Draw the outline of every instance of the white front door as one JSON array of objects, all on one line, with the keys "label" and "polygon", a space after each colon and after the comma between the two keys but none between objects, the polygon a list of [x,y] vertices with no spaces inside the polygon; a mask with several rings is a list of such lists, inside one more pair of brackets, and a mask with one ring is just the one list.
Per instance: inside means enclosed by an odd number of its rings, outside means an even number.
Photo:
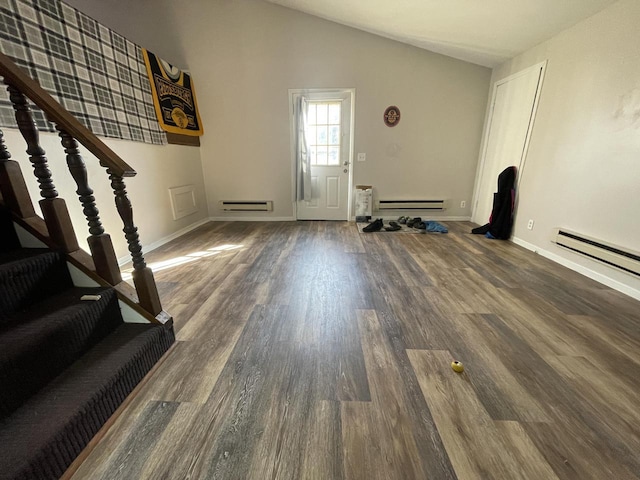
[{"label": "white front door", "polygon": [[351,174],[351,159],[352,101],[353,91],[345,91],[305,92],[309,109],[307,119],[306,135],[311,164],[311,201],[296,200],[297,220],[347,220],[349,213],[349,189]]},{"label": "white front door", "polygon": [[497,82],[494,87],[492,112],[488,123],[485,141],[485,150],[476,190],[476,199],[473,220],[481,225],[487,223],[491,214],[493,205],[493,193],[497,191],[497,177],[507,166],[516,166],[519,178],[524,164],[527,146],[533,123],[537,101],[540,91],[545,64],[539,64]]}]

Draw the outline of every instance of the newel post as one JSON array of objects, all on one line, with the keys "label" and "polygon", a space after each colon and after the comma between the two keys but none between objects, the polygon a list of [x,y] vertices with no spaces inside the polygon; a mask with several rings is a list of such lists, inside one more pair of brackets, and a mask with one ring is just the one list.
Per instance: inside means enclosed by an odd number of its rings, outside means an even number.
[{"label": "newel post", "polygon": [[28,218],[36,215],[27,187],[18,162],[13,160],[10,160],[11,156],[5,145],[3,130],[0,130],[0,191],[5,204],[12,212],[23,218]]},{"label": "newel post", "polygon": [[85,163],[79,151],[77,141],[65,131],[57,127],[62,144],[67,155],[66,159],[69,170],[78,188],[76,192],[83,208],[83,212],[87,220],[90,235],[87,240],[94,262],[96,273],[112,285],[120,283],[122,279],[115,252],[110,235],[105,232],[100,219],[93,192],[88,183],[88,177]]},{"label": "newel post", "polygon": [[32,164],[40,189],[40,194],[43,198],[40,203],[45,222],[51,239],[55,244],[66,252],[71,252],[79,249],[75,234],[66,205],[65,201],[58,197],[58,193],[53,182],[45,152],[39,144],[39,132],[35,123],[25,95],[11,85],[7,86],[13,106],[18,127],[27,144],[27,153]]},{"label": "newel post", "polygon": [[114,194],[116,207],[124,226],[123,231],[128,244],[128,249],[131,255],[134,269],[132,276],[139,300],[140,305],[147,311],[156,317],[162,310],[161,304],[152,270],[146,264],[142,252],[142,247],[139,240],[138,230],[133,221],[133,212],[131,203],[127,195],[126,188],[122,177],[116,175],[109,169],[107,169]]}]

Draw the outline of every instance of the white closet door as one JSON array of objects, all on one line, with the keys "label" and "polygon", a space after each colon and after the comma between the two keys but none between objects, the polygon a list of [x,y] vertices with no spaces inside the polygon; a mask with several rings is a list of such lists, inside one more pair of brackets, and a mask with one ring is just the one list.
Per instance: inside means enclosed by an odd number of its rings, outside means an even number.
[{"label": "white closet door", "polygon": [[483,160],[476,191],[476,198],[473,221],[481,225],[488,222],[492,210],[493,198],[493,193],[497,191],[497,178],[500,172],[509,166],[514,165],[518,168],[518,176],[523,166],[526,153],[526,148],[533,123],[535,109],[544,71],[544,64],[539,64],[495,83],[494,89],[492,113],[488,122]]}]

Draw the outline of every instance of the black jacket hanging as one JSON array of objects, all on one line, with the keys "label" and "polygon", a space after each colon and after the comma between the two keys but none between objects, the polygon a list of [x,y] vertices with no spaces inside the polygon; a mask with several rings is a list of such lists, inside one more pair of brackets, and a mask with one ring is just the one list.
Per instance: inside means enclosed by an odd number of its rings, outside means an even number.
[{"label": "black jacket hanging", "polygon": [[488,223],[481,227],[474,228],[471,233],[478,234],[485,234],[489,233],[491,237],[498,239],[509,239],[512,230],[515,198],[515,190],[516,170],[516,166],[509,166],[498,175],[498,190],[493,197],[493,206],[491,215]]}]

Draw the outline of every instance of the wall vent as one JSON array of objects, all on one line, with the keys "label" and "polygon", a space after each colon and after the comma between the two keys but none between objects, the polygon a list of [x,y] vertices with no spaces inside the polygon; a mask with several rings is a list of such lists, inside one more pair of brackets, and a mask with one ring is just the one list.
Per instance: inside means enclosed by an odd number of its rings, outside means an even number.
[{"label": "wall vent", "polygon": [[220,209],[224,211],[273,211],[273,201],[219,201]]},{"label": "wall vent", "polygon": [[555,243],[560,246],[588,257],[599,261],[640,277],[640,253],[636,252],[598,240],[573,232],[563,229],[558,229],[555,239]]},{"label": "wall vent", "polygon": [[377,210],[420,210],[441,211],[445,210],[446,206],[445,200],[378,200],[377,205]]},{"label": "wall vent", "polygon": [[169,188],[170,202],[174,221],[192,214],[198,211],[198,210],[194,185],[187,185],[185,186]]}]

